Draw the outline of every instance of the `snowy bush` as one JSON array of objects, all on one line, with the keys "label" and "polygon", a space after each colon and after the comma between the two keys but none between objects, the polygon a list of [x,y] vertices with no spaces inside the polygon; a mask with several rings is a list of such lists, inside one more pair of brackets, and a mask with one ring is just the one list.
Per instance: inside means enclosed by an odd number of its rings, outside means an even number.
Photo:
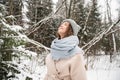
[{"label": "snowy bush", "polygon": [[[29,80],[27,79],[34,80],[40,80],[40,73],[39,75],[40,69],[38,72],[38,68],[42,65],[40,64],[45,64],[43,63],[44,61],[44,57],[41,55],[29,50],[27,50],[25,46],[27,42],[32,42],[36,43],[35,42],[30,40],[27,36],[22,33],[20,33],[24,30],[23,27],[19,26],[20,25],[16,25],[13,23],[14,24],[9,24],[7,20],[9,18],[14,18],[14,16],[10,15],[12,16],[8,16],[4,15],[7,13],[1,13],[2,12],[0,11],[0,80],[12,80],[10,79],[15,80]],[[5,7],[5,6],[0,4],[0,9],[3,12],[6,12]],[[39,45],[37,42],[36,45]]]}]

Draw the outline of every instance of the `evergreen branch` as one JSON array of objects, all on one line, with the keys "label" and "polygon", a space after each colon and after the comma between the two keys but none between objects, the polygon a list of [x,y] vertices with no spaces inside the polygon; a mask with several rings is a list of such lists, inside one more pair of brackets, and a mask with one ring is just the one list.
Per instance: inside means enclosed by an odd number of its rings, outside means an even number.
[{"label": "evergreen branch", "polygon": [[83,33],[87,27],[87,24],[90,17],[91,13],[94,8],[93,6],[95,5],[93,3],[89,10],[88,15],[86,19],[84,27],[82,31]]},{"label": "evergreen branch", "polygon": [[83,32],[84,32],[87,26],[87,23],[91,14],[92,9],[92,5],[89,11],[88,15],[86,19],[84,27],[82,31]]}]

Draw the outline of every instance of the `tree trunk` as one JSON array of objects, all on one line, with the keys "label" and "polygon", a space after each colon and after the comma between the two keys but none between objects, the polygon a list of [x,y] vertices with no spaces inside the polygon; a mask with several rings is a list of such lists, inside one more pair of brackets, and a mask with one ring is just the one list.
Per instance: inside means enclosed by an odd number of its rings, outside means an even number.
[{"label": "tree trunk", "polygon": [[9,0],[9,7],[10,5],[9,10],[9,15],[13,15],[13,0]]},{"label": "tree trunk", "polygon": [[70,6],[69,4],[68,14],[66,15],[67,17],[65,18],[70,18],[71,16],[71,12],[72,4],[72,0],[70,0]]}]

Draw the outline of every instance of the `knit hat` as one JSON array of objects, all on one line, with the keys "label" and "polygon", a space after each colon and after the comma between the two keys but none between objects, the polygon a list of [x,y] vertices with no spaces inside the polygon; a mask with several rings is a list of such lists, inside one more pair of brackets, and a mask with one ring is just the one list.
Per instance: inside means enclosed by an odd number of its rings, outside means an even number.
[{"label": "knit hat", "polygon": [[69,22],[70,23],[73,30],[73,35],[77,36],[78,33],[81,28],[74,20],[70,19],[66,19],[62,21],[62,23],[65,22]]}]

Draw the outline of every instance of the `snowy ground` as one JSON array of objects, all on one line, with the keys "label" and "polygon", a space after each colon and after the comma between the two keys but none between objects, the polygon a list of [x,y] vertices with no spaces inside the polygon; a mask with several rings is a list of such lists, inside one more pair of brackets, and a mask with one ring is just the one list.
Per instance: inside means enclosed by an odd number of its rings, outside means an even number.
[{"label": "snowy ground", "polygon": [[[120,80],[120,75],[119,77],[120,71],[120,55],[117,55],[113,57],[112,62],[111,64],[110,61],[109,54],[108,56],[102,55],[104,56],[93,56],[89,57],[88,62],[89,63],[88,66],[87,74],[88,80]],[[20,72],[21,70],[21,74],[17,74],[15,75],[19,78],[13,80],[26,80],[26,76],[33,78],[31,79],[34,80],[43,80],[44,77],[47,71],[45,64],[44,66],[42,66],[38,63],[42,61],[38,61],[42,58],[38,57],[37,58],[35,57],[34,56],[32,60],[30,60],[22,61],[22,63],[20,67],[19,68]],[[25,66],[25,67],[23,66],[24,64]]]},{"label": "snowy ground", "polygon": [[88,80],[120,80],[120,75],[119,77],[120,71],[120,55],[117,55],[113,56],[112,60],[112,64],[110,61],[110,56],[109,55],[105,56],[104,55],[102,56],[96,56],[98,57],[94,56],[91,56],[89,60],[88,59],[89,64],[88,68],[90,69],[87,71],[87,74]]},{"label": "snowy ground", "polygon": [[120,73],[120,69],[116,70],[91,70],[87,71],[87,74],[88,80],[120,80],[120,75],[119,77]]}]

